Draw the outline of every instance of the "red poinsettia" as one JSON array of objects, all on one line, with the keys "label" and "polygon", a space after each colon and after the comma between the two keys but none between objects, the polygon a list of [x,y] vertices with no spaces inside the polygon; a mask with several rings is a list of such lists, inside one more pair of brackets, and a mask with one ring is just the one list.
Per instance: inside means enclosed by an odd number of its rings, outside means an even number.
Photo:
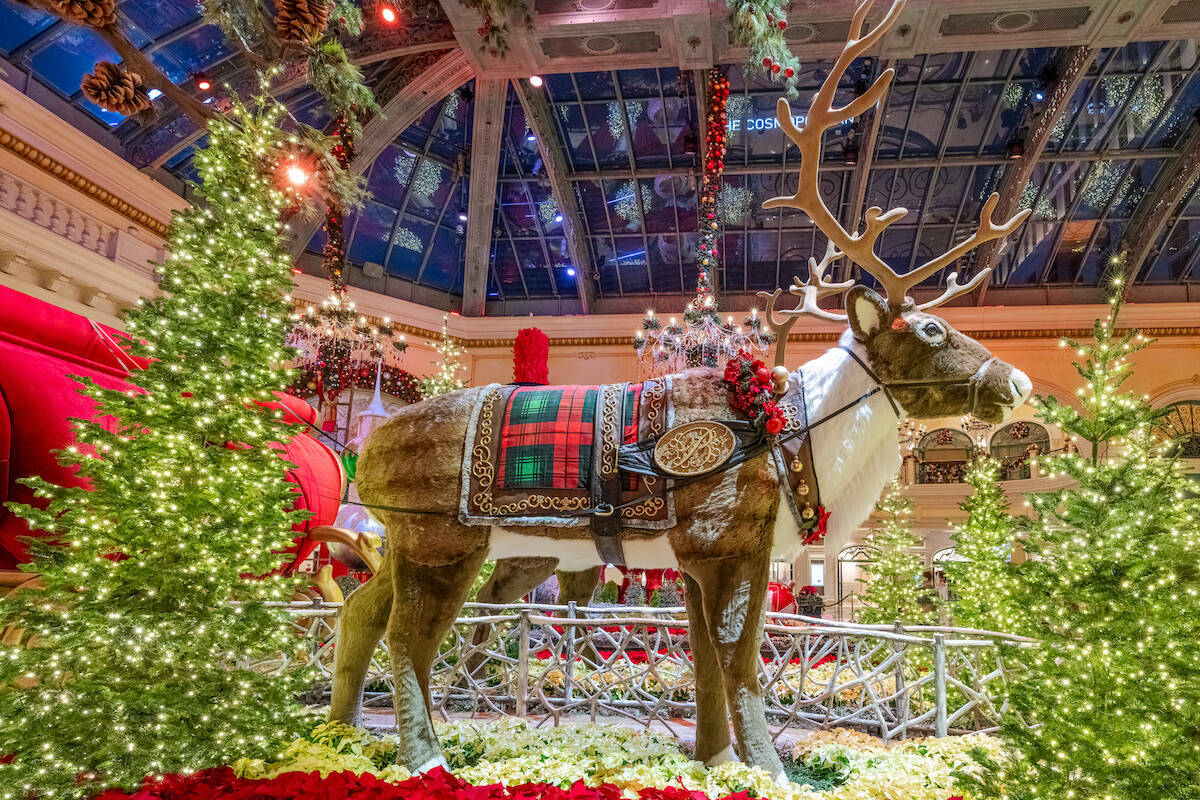
[{"label": "red poinsettia", "polygon": [[[622,800],[622,790],[611,783],[589,788],[581,780],[566,789],[543,783],[534,783],[512,786],[497,784],[478,786],[470,784],[439,768],[400,783],[389,783],[369,774],[358,775],[348,771],[332,773],[323,778],[317,773],[291,772],[266,780],[251,780],[236,777],[228,766],[187,775],[169,775],[147,778],[141,789],[129,794],[116,788],[105,791],[96,800],[296,800],[301,797],[316,800]],[[710,800],[703,792],[676,787],[642,789],[638,793],[640,800]],[[727,796],[724,800],[751,800],[747,791]]]}]

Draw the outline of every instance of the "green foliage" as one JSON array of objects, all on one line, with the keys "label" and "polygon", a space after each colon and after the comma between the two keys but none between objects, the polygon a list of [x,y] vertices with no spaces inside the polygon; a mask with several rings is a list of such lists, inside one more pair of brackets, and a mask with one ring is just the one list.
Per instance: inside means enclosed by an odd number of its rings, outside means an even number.
[{"label": "green foliage", "polygon": [[1039,648],[1019,654],[1027,669],[1010,676],[1009,695],[1018,712],[1005,717],[1002,731],[1013,752],[1000,764],[992,764],[974,784],[981,796],[1022,800],[1076,797],[1126,800],[1195,798],[1200,781],[1200,659],[1200,514],[1194,489],[1184,477],[1171,447],[1156,439],[1151,429],[1157,415],[1136,396],[1118,389],[1129,376],[1129,356],[1150,343],[1136,333],[1115,334],[1118,301],[1108,319],[1096,322],[1094,344],[1079,346],[1078,370],[1085,383],[1076,408],[1053,399],[1039,398],[1042,419],[1094,443],[1090,458],[1067,452],[1044,460],[1051,473],[1067,475],[1076,485],[1030,497],[1037,518],[1031,523],[1026,548],[1033,558],[1020,568],[1022,600],[1029,612],[1028,634],[1041,641]]},{"label": "green foliage", "polygon": [[834,764],[818,763],[809,764],[802,760],[795,760],[786,757],[783,761],[784,772],[790,783],[798,785],[808,785],[816,792],[825,792],[842,785],[848,780],[849,770],[846,766]]},{"label": "green foliage", "polygon": [[[783,31],[778,26],[779,21],[786,21],[789,3],[784,0],[727,0],[729,26],[732,33],[735,46],[747,48],[748,52],[745,70],[748,74],[764,72],[763,60],[768,59],[779,64],[782,70],[774,77],[784,83],[786,93],[791,97],[797,96],[797,79],[800,67],[800,61],[791,51]],[[784,76],[787,68],[792,68],[794,74],[790,77]]]},{"label": "green foliage", "polygon": [[[279,48],[271,23],[266,14],[264,5],[258,0],[203,0],[203,14],[207,21],[220,27],[225,36],[235,42],[244,50],[268,57]],[[264,47],[270,52],[264,53]]]},{"label": "green foliage", "polygon": [[922,546],[923,540],[913,534],[911,522],[908,518],[913,508],[913,501],[905,496],[901,486],[893,480],[875,508],[884,515],[884,522],[868,539],[868,544],[878,550],[873,562],[864,564],[862,568],[868,579],[863,599],[865,606],[859,613],[859,621],[870,624],[884,624],[898,621],[908,624],[923,624],[930,621],[932,614],[921,608],[920,599],[928,593],[921,585],[922,563],[920,555],[914,551]]},{"label": "green foliage", "polygon": [[288,465],[272,444],[291,438],[278,412],[258,405],[289,384],[286,363],[291,262],[278,219],[288,199],[274,187],[270,153],[276,149],[282,107],[269,102],[251,112],[240,106],[210,124],[208,147],[197,152],[204,204],[174,213],[158,298],[141,303],[126,316],[131,353],[149,362],[134,378],[140,391],[107,390],[83,378],[81,392],[97,403],[97,421],[75,420],[76,445],[59,452],[60,463],[76,467],[94,490],[60,487],[39,479],[28,481],[49,508],[12,505],[11,509],[53,537],[35,540],[30,570],[40,573],[44,589],[0,598],[0,628],[15,624],[37,638],[39,647],[0,646],[0,753],[16,754],[12,764],[0,765],[0,787],[7,797],[84,797],[109,784],[132,789],[146,774],[197,770],[246,756],[267,757],[303,727],[294,697],[304,673],[272,678],[249,665],[298,648],[285,613],[263,602],[289,600],[299,580],[272,575],[305,512],[293,512],[294,486],[285,481]]},{"label": "green foliage", "polygon": [[359,4],[353,0],[333,0],[331,10],[330,19],[343,33],[356,38],[363,32],[364,24],[361,8]]},{"label": "green foliage", "polygon": [[308,60],[308,82],[324,99],[326,104],[335,116],[344,116],[350,124],[353,137],[361,136],[360,118],[380,110],[371,90],[364,84],[361,70],[351,62],[345,48],[335,39],[327,38],[312,48]]},{"label": "green foliage", "polygon": [[483,585],[489,580],[494,572],[496,563],[494,560],[487,560],[483,564],[468,593],[467,602],[477,602],[478,594]]},{"label": "green foliage", "polygon": [[608,581],[599,586],[594,595],[593,602],[612,605],[619,603],[619,588],[618,584],[612,581]]},{"label": "green foliage", "polygon": [[953,538],[956,552],[963,560],[949,560],[942,565],[957,600],[950,606],[954,622],[958,626],[1018,634],[1023,630],[1023,608],[1019,599],[1015,568],[1011,563],[1015,530],[1007,498],[999,482],[999,463],[991,457],[980,457],[968,467],[964,481],[974,490],[959,506],[967,515],[965,521],[957,526]]}]

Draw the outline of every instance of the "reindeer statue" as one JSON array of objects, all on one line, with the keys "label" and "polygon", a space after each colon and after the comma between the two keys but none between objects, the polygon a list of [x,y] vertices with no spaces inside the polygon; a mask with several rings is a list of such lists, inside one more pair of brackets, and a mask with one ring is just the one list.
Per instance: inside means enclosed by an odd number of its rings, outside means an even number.
[{"label": "reindeer statue", "polygon": [[[556,488],[537,493],[503,495],[501,469],[493,458],[506,421],[527,388],[484,386],[442,395],[402,409],[365,442],[358,464],[358,493],[387,527],[387,550],[381,571],[348,599],[340,623],[331,714],[336,721],[357,721],[367,664],[382,635],[389,637],[400,764],[419,771],[444,763],[427,706],[431,665],[485,558],[504,559],[505,595],[541,580],[554,569],[582,572],[615,558],[642,568],[674,567],[683,572],[697,687],[697,759],[713,764],[735,758],[783,776],[764,713],[757,671],[771,558],[796,558],[803,546],[793,475],[805,466],[778,456],[784,438],[807,437],[810,468],[827,512],[829,540],[841,541],[868,516],[884,485],[901,466],[896,430],[898,415],[929,418],[969,414],[1000,423],[1027,399],[1032,386],[1025,375],[927,311],[982,284],[986,269],[961,286],[952,272],[940,297],[916,304],[906,292],[984,242],[1008,236],[1023,220],[1027,211],[998,226],[991,218],[998,196],[984,203],[977,232],[907,274],[897,274],[874,251],[875,242],[906,210],[870,208],[862,232],[846,231],[820,199],[818,175],[823,133],[876,105],[894,75],[887,69],[866,92],[838,108],[833,102],[838,83],[854,59],[870,50],[896,20],[904,0],[896,0],[882,21],[865,36],[862,29],[873,0],[865,0],[854,13],[849,39],[811,104],[803,130],[794,126],[787,101],[778,101],[778,124],[801,151],[798,191],[763,204],[801,209],[830,241],[825,258],[789,289],[801,299],[794,309],[776,309],[780,289],[768,296],[768,316],[778,335],[775,363],[784,365],[787,331],[801,315],[847,322],[838,346],[787,374],[787,399],[798,400],[801,423],[729,457],[716,468],[685,478],[663,473],[647,479],[672,488],[642,503],[661,511],[658,527],[633,527],[634,503],[600,502],[610,494]],[[561,394],[588,388],[599,432],[622,408],[646,411],[649,396],[669,395],[672,413],[654,434],[662,442],[676,430],[700,422],[735,426],[722,374],[711,368],[695,368],[652,386],[540,387]],[[596,434],[593,473],[625,486],[625,448]],[[884,290],[827,281],[829,266],[844,253]],[[821,297],[845,292],[844,314],[817,306]],[[730,720],[738,743],[734,756]]]}]

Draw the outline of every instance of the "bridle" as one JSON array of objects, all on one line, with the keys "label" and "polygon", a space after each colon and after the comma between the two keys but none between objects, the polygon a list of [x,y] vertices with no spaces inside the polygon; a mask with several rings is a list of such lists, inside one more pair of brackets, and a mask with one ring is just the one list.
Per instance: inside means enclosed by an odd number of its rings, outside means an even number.
[{"label": "bridle", "polygon": [[979,388],[986,373],[995,362],[999,361],[998,357],[992,356],[985,360],[970,377],[944,379],[938,378],[918,379],[890,382],[883,381],[860,356],[848,346],[839,344],[839,348],[845,351],[867,374],[887,399],[898,419],[905,418],[899,406],[892,395],[892,391],[912,388],[949,387],[965,386],[968,393],[968,402],[966,414],[974,414],[979,398]]}]

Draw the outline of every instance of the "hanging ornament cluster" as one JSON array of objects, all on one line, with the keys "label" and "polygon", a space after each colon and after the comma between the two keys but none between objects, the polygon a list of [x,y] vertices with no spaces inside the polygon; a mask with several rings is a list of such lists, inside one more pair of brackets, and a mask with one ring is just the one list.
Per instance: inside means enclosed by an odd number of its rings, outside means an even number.
[{"label": "hanging ornament cluster", "polygon": [[315,42],[325,30],[329,18],[330,6],[328,0],[276,0],[275,28],[278,36],[283,42]]},{"label": "hanging ornament cluster", "polygon": [[761,66],[769,78],[783,82],[790,96],[795,94],[800,62],[791,51],[785,35],[788,25],[786,14],[788,0],[728,0],[730,12],[729,22],[735,45],[748,49],[747,71],[756,70]]},{"label": "hanging ornament cluster", "polygon": [[[300,397],[309,397],[320,393],[323,387],[328,391],[339,392],[351,386],[356,388],[369,390],[374,387],[375,374],[369,367],[361,369],[355,373],[338,373],[314,366],[299,369],[295,382],[287,389],[288,393]],[[400,399],[411,404],[423,399],[417,377],[402,368],[392,366],[382,367],[379,375],[381,392]]]},{"label": "hanging ornament cluster", "polygon": [[729,93],[729,80],[719,68],[712,68],[706,73],[703,166],[698,205],[699,225],[697,261],[698,270],[696,292],[683,311],[684,326],[678,325],[673,317],[665,328],[651,310],[643,320],[642,329],[635,333],[634,346],[638,353],[643,370],[651,374],[664,374],[695,366],[720,367],[740,352],[764,352],[774,339],[755,309],[736,327],[730,315],[722,322],[712,284],[712,275],[719,265],[720,222],[718,208],[727,142],[727,104]]},{"label": "hanging ornament cluster", "polygon": [[85,98],[104,109],[116,113],[129,116],[145,111],[151,107],[151,99],[141,76],[137,73],[126,71],[122,66],[106,61],[96,62],[93,71],[83,77],[80,88]]}]

